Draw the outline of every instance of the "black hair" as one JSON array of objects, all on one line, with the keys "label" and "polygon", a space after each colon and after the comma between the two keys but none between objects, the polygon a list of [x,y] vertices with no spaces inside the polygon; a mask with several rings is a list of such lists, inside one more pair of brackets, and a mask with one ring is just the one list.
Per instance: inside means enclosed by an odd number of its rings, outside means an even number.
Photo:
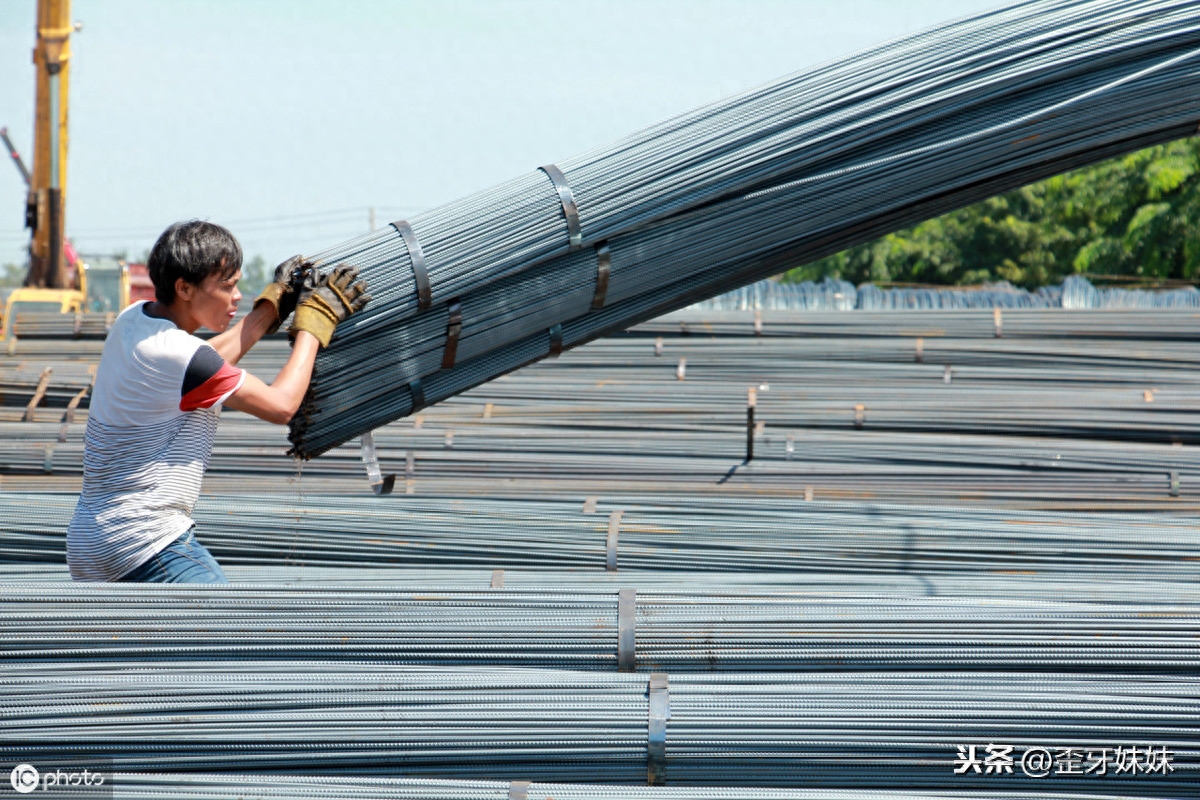
[{"label": "black hair", "polygon": [[197,286],[210,275],[216,273],[224,281],[241,270],[243,254],[241,246],[231,232],[219,225],[202,220],[190,220],[172,224],[160,236],[152,248],[148,260],[148,271],[155,288],[156,301],[165,305],[173,303],[176,295],[175,284],[178,277]]}]

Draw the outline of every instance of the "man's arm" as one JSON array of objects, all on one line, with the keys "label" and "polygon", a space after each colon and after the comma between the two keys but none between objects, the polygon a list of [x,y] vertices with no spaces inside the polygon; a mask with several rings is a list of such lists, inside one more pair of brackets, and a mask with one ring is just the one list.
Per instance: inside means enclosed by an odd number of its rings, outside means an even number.
[{"label": "man's arm", "polygon": [[[292,354],[272,384],[268,385],[248,373],[244,375],[243,385],[225,400],[225,405],[276,424],[287,424],[298,409],[309,387],[316,355],[320,347],[328,346],[337,324],[363,308],[370,299],[364,281],[359,280],[357,268],[346,265],[338,265],[320,280],[316,287],[299,301],[289,333],[293,340]],[[250,341],[243,347],[232,343],[239,357],[268,329],[278,323],[278,317],[270,302],[257,303],[246,321],[251,323],[232,342]],[[267,316],[265,323],[262,318],[261,313]]]},{"label": "man's arm", "polygon": [[[314,361],[320,345],[318,339],[308,331],[297,331],[291,355],[272,383],[268,385],[258,378],[247,372],[241,387],[225,400],[224,406],[247,413],[274,424],[287,424],[299,407],[310,384]],[[261,336],[260,332],[239,352],[239,357]],[[274,322],[274,311],[267,306],[270,318],[262,330]],[[243,321],[249,321],[264,305],[259,305]],[[234,333],[232,329],[221,336]]]},{"label": "man's arm", "polygon": [[208,344],[230,364],[236,364],[249,350],[256,343],[277,323],[277,314],[275,308],[268,303],[258,303],[244,318],[222,333],[215,336],[208,340]]},{"label": "man's arm", "polygon": [[306,279],[311,277],[312,265],[299,254],[284,261],[276,267],[273,280],[255,300],[252,310],[245,318],[222,333],[212,338],[209,343],[229,364],[236,364],[245,353],[265,335],[278,329],[281,322],[293,313],[299,298],[299,293]]}]

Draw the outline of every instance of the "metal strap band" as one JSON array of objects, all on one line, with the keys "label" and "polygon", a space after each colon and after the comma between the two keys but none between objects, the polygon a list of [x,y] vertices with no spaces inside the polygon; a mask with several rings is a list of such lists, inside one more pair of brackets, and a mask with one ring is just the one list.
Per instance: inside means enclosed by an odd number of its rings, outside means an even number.
[{"label": "metal strap band", "polygon": [[594,496],[590,496],[585,499],[583,506],[583,513],[588,514],[595,513],[597,509],[598,497]]},{"label": "metal strap band", "polygon": [[493,571],[491,579],[491,589],[500,589],[504,587],[504,569],[498,569]]},{"label": "metal strap band", "polygon": [[44,455],[43,466],[44,474],[53,474],[53,468],[55,445],[53,444],[46,444],[44,448]]},{"label": "metal strap band", "polygon": [[461,303],[458,299],[450,300],[448,311],[449,315],[445,348],[441,368],[449,369],[454,368],[458,343],[462,327],[462,316]]},{"label": "metal strap band", "polygon": [[606,544],[606,571],[611,572],[617,571],[617,554],[618,540],[621,520],[623,515],[623,510],[615,510],[610,514]]},{"label": "metal strap band", "polygon": [[408,250],[417,288],[419,309],[426,310],[432,307],[432,300],[431,287],[423,251],[410,224],[405,220],[390,223],[402,237]]},{"label": "metal strap band", "polygon": [[565,176],[557,166],[550,164],[539,167],[549,177],[558,193],[561,201],[563,213],[567,223],[570,249],[574,250],[582,246],[582,237],[577,207],[572,192]]},{"label": "metal strap band", "polygon": [[410,413],[414,413],[425,407],[426,401],[422,383],[420,378],[416,378],[409,384],[409,388],[412,400],[412,408]]},{"label": "metal strap band", "polygon": [[603,308],[608,288],[611,268],[611,253],[606,241],[596,244],[596,250],[598,265],[595,291],[591,306],[591,310],[599,310]]},{"label": "metal strap band", "polygon": [[74,338],[79,338],[81,334],[82,323],[83,321],[83,316],[81,312],[76,312],[74,316],[73,332]]},{"label": "metal strap band", "polygon": [[550,355],[556,358],[561,355],[563,348],[563,333],[561,324],[557,324],[549,329],[550,343]]},{"label": "metal strap band", "polygon": [[531,783],[527,781],[514,781],[510,783],[508,795],[509,800],[527,800]]},{"label": "metal strap band", "polygon": [[361,436],[360,441],[361,458],[365,467],[369,483],[374,493],[379,496],[390,494],[393,490],[396,477],[394,473],[382,476],[372,432],[368,431]]},{"label": "metal strap band", "polygon": [[649,687],[648,739],[647,758],[647,779],[649,785],[662,785],[666,783],[666,754],[665,750],[666,724],[670,717],[668,678],[666,673],[653,673],[650,678]]},{"label": "metal strap band", "polygon": [[636,589],[619,589],[618,598],[618,650],[617,654],[618,670],[622,672],[635,672],[635,653],[636,641],[635,637],[636,621]]}]

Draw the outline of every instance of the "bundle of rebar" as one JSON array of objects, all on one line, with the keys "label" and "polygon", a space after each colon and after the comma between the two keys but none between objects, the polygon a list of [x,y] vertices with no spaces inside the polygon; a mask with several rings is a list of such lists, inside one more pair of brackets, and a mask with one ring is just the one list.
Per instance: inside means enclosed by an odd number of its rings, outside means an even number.
[{"label": "bundle of rebar", "polygon": [[208,659],[228,665],[247,661],[339,664],[348,660],[423,666],[507,666],[631,672],[919,671],[972,672],[984,671],[1200,675],[1200,606],[1161,603],[1098,603],[931,597],[864,596],[838,599],[764,592],[652,591],[629,588],[603,593],[532,592],[501,589],[472,592],[390,591],[382,588],[242,586],[234,587],[0,585],[0,654],[6,665],[69,662],[79,669],[116,662],[163,664]]},{"label": "bundle of rebar", "polygon": [[[1200,527],[1194,514],[1078,513],[1019,511],[1010,509],[841,503],[774,498],[767,504],[734,497],[694,497],[673,501],[658,497],[603,497],[589,510],[580,502],[486,498],[428,498],[400,494],[366,503],[353,496],[280,496],[232,495],[201,499],[194,512],[198,536],[223,563],[256,565],[457,567],[610,570],[805,572],[947,576],[1010,572],[1043,576],[1195,581],[1198,568],[1190,556],[1200,549]],[[28,495],[0,493],[0,559],[9,562],[64,561],[64,532],[76,498],[72,495]],[[40,513],[28,513],[34,502]]]},{"label": "bundle of rebar", "polygon": [[[395,667],[346,660],[336,665],[245,661],[215,669],[210,660],[139,667],[56,664],[8,665],[0,679],[0,756],[8,763],[52,763],[57,759],[110,758],[124,770],[303,772],[319,761],[323,773],[613,783],[667,782],[673,785],[830,787],[987,788],[996,775],[981,771],[988,747],[1010,747],[1014,782],[1033,789],[1096,790],[1096,780],[1081,765],[1104,756],[1112,770],[1115,749],[1135,748],[1140,768],[1122,779],[1122,791],[1188,797],[1200,795],[1200,702],[1196,677],[995,672],[684,674],[632,674],[505,668]],[[1024,751],[1047,750],[1037,761],[1043,775],[1020,774]],[[1050,774],[1056,753],[1081,769]]]},{"label": "bundle of rebar", "polygon": [[320,354],[309,396],[290,426],[294,453],[309,459],[357,435],[524,365],[646,319],[1010,188],[1131,150],[1192,134],[1200,114],[1200,32],[1195,5],[1177,0],[1033,0],[927,31],[704,107],[579,157],[535,172],[314,255],[320,264],[348,262],[360,267],[375,297],[368,309],[341,326],[333,345]]},{"label": "bundle of rebar", "polygon": [[[516,797],[538,800],[764,800],[979,800],[979,791],[970,789],[877,789],[865,790],[768,788],[762,787],[687,787],[578,784],[519,781],[476,781],[343,775],[334,776],[189,773],[138,773],[116,772],[113,777],[119,800],[175,800],[181,798],[204,800],[293,800],[298,797],[317,797],[328,800],[507,800]],[[1112,800],[1112,795],[1054,791],[1033,791],[1000,785],[998,781],[986,791],[990,800]],[[1145,794],[1142,800],[1169,800],[1162,795]]]}]

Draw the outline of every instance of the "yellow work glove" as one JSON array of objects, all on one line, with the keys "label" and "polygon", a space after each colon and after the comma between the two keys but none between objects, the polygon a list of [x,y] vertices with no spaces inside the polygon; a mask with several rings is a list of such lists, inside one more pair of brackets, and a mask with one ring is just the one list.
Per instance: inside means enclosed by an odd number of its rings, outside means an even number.
[{"label": "yellow work glove", "polygon": [[303,330],[313,334],[323,346],[328,346],[337,325],[364,307],[370,299],[365,281],[359,279],[357,268],[342,263],[318,281],[317,285],[300,300],[295,310],[292,324],[289,330],[289,337],[294,338],[297,332]]},{"label": "yellow work glove", "polygon": [[283,262],[276,267],[273,281],[259,294],[254,303],[255,308],[260,302],[269,303],[275,311],[276,319],[266,333],[270,334],[275,333],[286,318],[293,313],[299,299],[305,280],[313,274],[312,264],[304,260],[302,256],[296,255]]}]

